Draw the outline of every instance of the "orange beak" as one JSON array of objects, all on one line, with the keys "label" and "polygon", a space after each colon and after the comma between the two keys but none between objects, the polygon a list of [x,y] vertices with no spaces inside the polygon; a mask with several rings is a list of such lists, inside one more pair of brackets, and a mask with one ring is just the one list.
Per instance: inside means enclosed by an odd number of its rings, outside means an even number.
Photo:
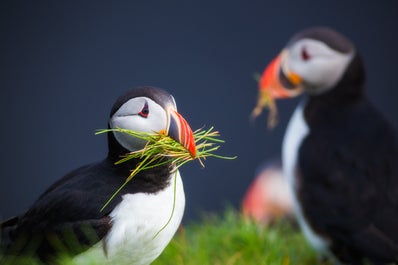
[{"label": "orange beak", "polygon": [[193,132],[186,120],[177,111],[173,109],[169,110],[169,112],[170,117],[169,118],[169,124],[168,135],[175,140],[185,147],[189,152],[194,159],[196,156],[196,147],[195,140],[193,134]]},{"label": "orange beak", "polygon": [[275,98],[283,98],[288,96],[279,80],[279,74],[281,62],[281,55],[279,55],[275,58],[274,58],[264,71],[259,81],[259,89],[261,94],[261,91],[267,91],[267,93],[270,97]]},{"label": "orange beak", "polygon": [[283,69],[282,64],[283,60],[285,60],[288,54],[287,50],[283,50],[276,58],[274,58],[264,71],[259,81],[259,92],[257,104],[252,113],[252,117],[255,118],[260,115],[264,107],[268,107],[270,109],[270,113],[268,121],[269,127],[273,127],[276,125],[277,117],[277,111],[275,103],[275,99],[293,97],[299,95],[302,91],[301,87],[302,79],[300,76],[288,69]]},{"label": "orange beak", "polygon": [[302,78],[297,74],[285,68],[282,68],[282,61],[287,57],[287,51],[284,50],[274,59],[271,62],[266,68],[263,73],[260,80],[259,84],[259,88],[260,92],[265,91],[273,98],[283,98],[292,97],[296,96],[301,93],[301,89],[298,89],[302,82]]}]

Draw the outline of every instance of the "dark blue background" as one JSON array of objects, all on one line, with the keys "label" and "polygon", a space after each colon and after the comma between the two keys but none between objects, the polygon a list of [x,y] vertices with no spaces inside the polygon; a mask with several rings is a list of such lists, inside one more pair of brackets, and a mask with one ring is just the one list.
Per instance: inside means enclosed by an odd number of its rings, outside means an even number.
[{"label": "dark blue background", "polygon": [[279,126],[271,132],[266,129],[266,115],[261,116],[254,124],[249,122],[249,115],[256,102],[257,85],[252,76],[256,72],[261,72],[267,64],[282,48],[292,34],[308,26],[319,25],[331,26],[350,37],[363,55],[368,74],[368,93],[373,101],[395,125],[398,120],[397,82],[398,44],[398,4],[397,0],[371,1],[319,1],[315,0],[295,1],[165,1],[2,1],[0,5],[0,97],[1,145],[0,217],[5,218],[24,211],[46,187],[69,171],[81,165],[104,158],[107,151],[106,136],[94,136],[94,130],[107,127],[108,113],[116,98],[128,88],[141,85],[153,85],[167,89],[175,96],[181,112],[194,128],[214,125],[226,141],[219,153],[239,156],[235,161],[208,159],[204,170],[196,162],[182,168],[187,200],[185,221],[197,217],[199,212],[219,210],[229,203],[239,208],[240,201],[257,168],[262,162],[279,155],[283,132],[289,117],[299,99],[279,102],[280,118]]}]

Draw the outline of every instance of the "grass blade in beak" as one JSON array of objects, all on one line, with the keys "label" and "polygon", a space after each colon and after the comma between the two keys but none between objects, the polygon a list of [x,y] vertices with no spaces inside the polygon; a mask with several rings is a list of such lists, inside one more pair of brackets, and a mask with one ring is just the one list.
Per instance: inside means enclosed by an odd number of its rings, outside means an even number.
[{"label": "grass blade in beak", "polygon": [[196,159],[204,167],[203,161],[208,157],[212,157],[224,159],[234,159],[237,157],[231,157],[221,156],[214,153],[220,146],[218,144],[225,142],[219,138],[219,133],[211,128],[207,130],[199,129],[192,133],[192,137],[195,148],[195,156],[192,156],[192,152],[185,147],[170,136],[160,132],[146,133],[148,132],[140,132],[124,129],[111,129],[99,130],[96,134],[115,132],[125,133],[130,135],[147,141],[147,143],[143,149],[128,153],[123,157],[116,164],[122,163],[131,159],[140,159],[140,161],[136,167],[131,171],[130,175],[126,177],[124,184],[112,195],[102,208],[102,211],[110,202],[123,188],[130,181],[140,172],[148,169],[166,165],[167,164],[172,164],[175,170],[187,163]]},{"label": "grass blade in beak", "polygon": [[277,109],[274,98],[272,96],[267,90],[260,90],[259,93],[256,107],[253,110],[251,114],[251,119],[253,120],[259,116],[262,112],[264,108],[268,108],[269,110],[268,118],[267,123],[268,128],[270,129],[274,128],[277,124],[278,118],[278,114]]}]

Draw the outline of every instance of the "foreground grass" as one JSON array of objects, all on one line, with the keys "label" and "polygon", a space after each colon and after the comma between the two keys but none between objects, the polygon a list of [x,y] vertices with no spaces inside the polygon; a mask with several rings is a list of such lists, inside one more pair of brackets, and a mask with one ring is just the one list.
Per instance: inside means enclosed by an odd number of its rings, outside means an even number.
[{"label": "foreground grass", "polygon": [[319,264],[319,261],[316,255],[306,242],[300,232],[285,221],[281,221],[269,228],[260,227],[253,222],[244,219],[239,215],[232,211],[228,211],[222,216],[208,216],[204,218],[203,222],[190,224],[185,229],[178,232],[178,233],[162,254],[152,265],[164,265],[168,264],[183,265],[196,265],[200,264],[225,265],[243,264],[268,265],[287,265],[292,264],[296,265]]},{"label": "foreground grass", "polygon": [[[269,228],[260,227],[253,222],[245,220],[233,210],[229,210],[221,215],[208,215],[199,222],[192,223],[179,230],[172,241],[158,259],[151,264],[156,265],[235,265],[239,264],[250,265],[307,265],[320,264],[316,255],[308,245],[300,232],[285,221],[281,221]],[[106,264],[94,257],[88,257],[87,261],[79,264],[96,265]],[[18,262],[18,264],[41,265],[38,262],[30,260],[23,262]],[[74,265],[72,261],[64,258],[61,264]]]}]

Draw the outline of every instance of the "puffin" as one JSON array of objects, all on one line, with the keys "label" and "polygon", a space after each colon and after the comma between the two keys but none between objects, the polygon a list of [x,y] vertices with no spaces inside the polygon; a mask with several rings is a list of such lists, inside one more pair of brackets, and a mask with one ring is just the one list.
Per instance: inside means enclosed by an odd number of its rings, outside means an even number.
[{"label": "puffin", "polygon": [[[108,153],[104,160],[83,166],[70,172],[50,186],[33,204],[24,214],[7,220],[1,224],[1,242],[3,253],[8,257],[24,255],[37,257],[47,264],[54,264],[61,253],[72,256],[75,261],[84,260],[85,255],[100,257],[102,261],[117,264],[149,264],[158,257],[170,241],[178,228],[182,219],[185,206],[185,198],[182,180],[179,171],[171,164],[167,164],[142,171],[133,177],[110,202],[107,206],[103,208],[112,195],[123,185],[127,177],[140,161],[135,159],[115,165],[127,153],[143,149],[146,142],[125,133],[113,131],[108,134]],[[196,148],[192,130],[184,118],[178,113],[175,100],[169,93],[162,89],[154,87],[138,87],[129,90],[117,99],[111,110],[108,125],[110,129],[120,128],[143,132],[158,132],[165,133],[183,146],[194,157]]]},{"label": "puffin", "polygon": [[247,189],[242,200],[242,213],[245,218],[254,220],[258,224],[263,227],[270,226],[277,221],[281,219],[292,220],[292,200],[291,191],[286,180],[283,175],[283,172],[280,160],[273,160],[267,161],[259,167],[255,175],[255,177]]},{"label": "puffin", "polygon": [[331,28],[322,26],[318,26],[305,29],[295,34],[281,51],[265,69],[259,81],[259,101],[269,96],[275,99],[290,98],[303,95],[287,126],[282,146],[283,170],[293,194],[293,208],[301,229],[309,243],[324,257],[329,257],[339,264],[385,264],[398,263],[398,141],[396,129],[370,101],[366,94],[364,64],[356,47],[347,37]]}]

